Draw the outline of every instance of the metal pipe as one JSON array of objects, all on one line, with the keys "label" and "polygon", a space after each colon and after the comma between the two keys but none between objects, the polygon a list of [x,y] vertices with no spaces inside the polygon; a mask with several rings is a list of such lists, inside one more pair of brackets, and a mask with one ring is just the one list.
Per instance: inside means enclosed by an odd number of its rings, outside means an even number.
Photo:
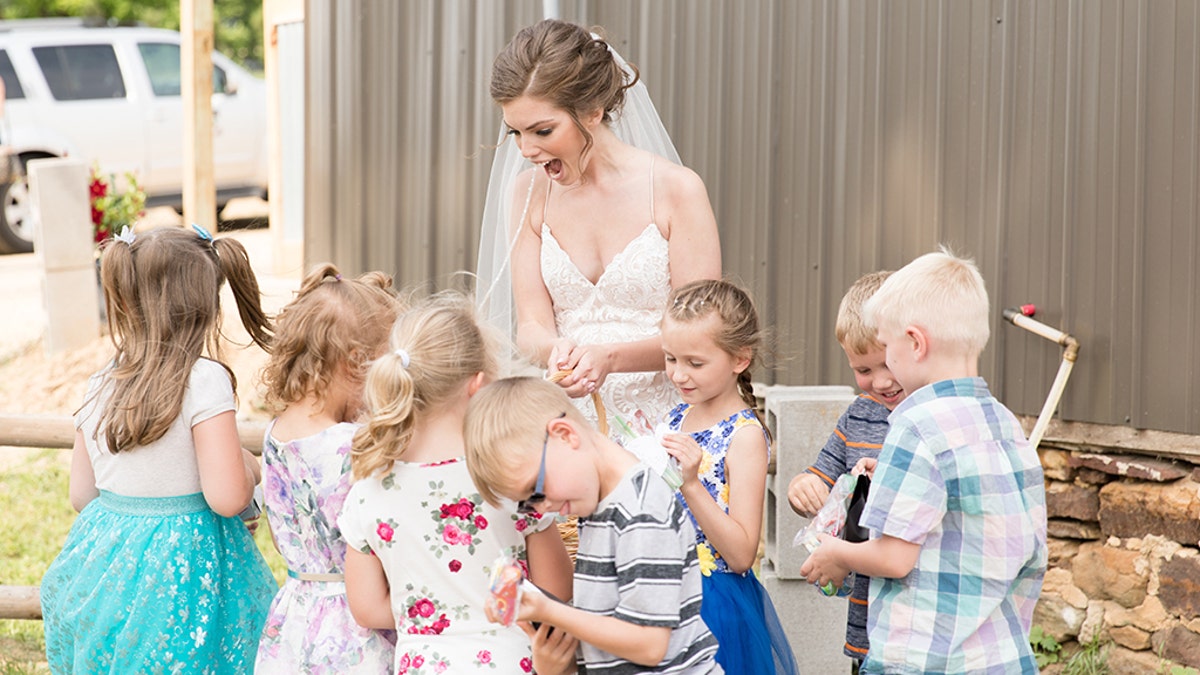
[{"label": "metal pipe", "polygon": [[1002,313],[1004,319],[1015,325],[1056,343],[1064,347],[1061,363],[1045,402],[1029,437],[1029,443],[1036,450],[1058,405],[1078,355],[1079,343],[1073,336],[1031,318],[1036,311],[1035,305],[1028,304],[1017,308],[1004,309]]}]

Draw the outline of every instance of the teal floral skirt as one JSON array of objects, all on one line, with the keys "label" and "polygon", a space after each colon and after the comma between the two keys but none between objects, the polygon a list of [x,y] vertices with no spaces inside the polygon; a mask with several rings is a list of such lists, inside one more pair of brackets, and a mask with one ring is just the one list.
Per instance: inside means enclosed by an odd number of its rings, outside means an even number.
[{"label": "teal floral skirt", "polygon": [[222,517],[210,510],[201,493],[165,498],[134,498],[103,491],[78,516],[61,551],[42,578],[41,595],[48,663],[53,673],[242,673],[252,671],[261,630],[277,585],[244,524],[236,517]]}]

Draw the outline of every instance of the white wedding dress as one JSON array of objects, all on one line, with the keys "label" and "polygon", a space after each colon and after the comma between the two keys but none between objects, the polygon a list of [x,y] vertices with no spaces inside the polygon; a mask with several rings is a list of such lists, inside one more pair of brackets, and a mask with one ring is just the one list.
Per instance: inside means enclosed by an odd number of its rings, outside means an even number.
[{"label": "white wedding dress", "polygon": [[[548,224],[542,224],[540,261],[543,280],[552,300],[558,333],[580,345],[634,341],[658,335],[666,301],[671,290],[668,242],[653,221],[611,260],[595,284],[588,280],[559,244]],[[609,374],[599,392],[606,409],[611,437],[622,441],[620,426],[613,417],[617,413],[627,424],[634,425],[637,411],[641,410],[650,427],[659,422],[678,400],[676,391],[663,371]],[[597,418],[590,396],[573,400],[594,423]]]}]

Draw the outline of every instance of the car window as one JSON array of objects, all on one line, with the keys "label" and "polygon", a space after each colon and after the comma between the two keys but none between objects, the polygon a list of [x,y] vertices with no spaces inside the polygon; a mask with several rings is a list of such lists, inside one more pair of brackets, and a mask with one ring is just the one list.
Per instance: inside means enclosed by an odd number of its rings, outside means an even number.
[{"label": "car window", "polygon": [[3,80],[5,95],[8,100],[23,99],[24,95],[20,82],[17,78],[15,71],[10,59],[5,50],[0,49],[0,79]]},{"label": "car window", "polygon": [[54,98],[58,100],[79,100],[121,98],[126,97],[126,89],[112,45],[70,45],[35,47],[33,52]]},{"label": "car window", "polygon": [[[179,45],[170,43],[146,43],[137,44],[153,89],[155,96],[181,96],[181,58]],[[221,93],[225,91],[226,77],[224,70],[214,65],[213,82],[213,93]]]}]

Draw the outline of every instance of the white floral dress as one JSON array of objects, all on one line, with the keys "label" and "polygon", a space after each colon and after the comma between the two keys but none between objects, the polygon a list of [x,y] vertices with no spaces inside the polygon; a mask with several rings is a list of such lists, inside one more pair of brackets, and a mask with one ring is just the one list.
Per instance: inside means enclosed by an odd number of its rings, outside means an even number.
[{"label": "white floral dress", "polygon": [[459,459],[433,464],[396,463],[391,472],[355,482],[338,521],[348,546],[379,557],[389,582],[397,632],[394,671],[399,675],[485,672],[501,674],[533,672],[529,639],[517,626],[504,627],[488,622],[482,607],[489,590],[491,566],[504,550],[512,550],[523,563],[526,558],[524,536],[554,524],[554,518],[517,515],[513,503],[506,511],[484,504],[468,474],[465,461]]},{"label": "white floral dress", "polygon": [[350,487],[349,451],[357,425],[341,423],[311,436],[280,443],[271,437],[273,422],[264,439],[264,502],[273,538],[289,569],[289,576],[275,597],[260,640],[255,673],[297,674],[388,673],[392,668],[394,633],[361,628],[353,619],[346,600],[344,581],[300,579],[304,575],[342,575],[347,547],[336,522]]}]

